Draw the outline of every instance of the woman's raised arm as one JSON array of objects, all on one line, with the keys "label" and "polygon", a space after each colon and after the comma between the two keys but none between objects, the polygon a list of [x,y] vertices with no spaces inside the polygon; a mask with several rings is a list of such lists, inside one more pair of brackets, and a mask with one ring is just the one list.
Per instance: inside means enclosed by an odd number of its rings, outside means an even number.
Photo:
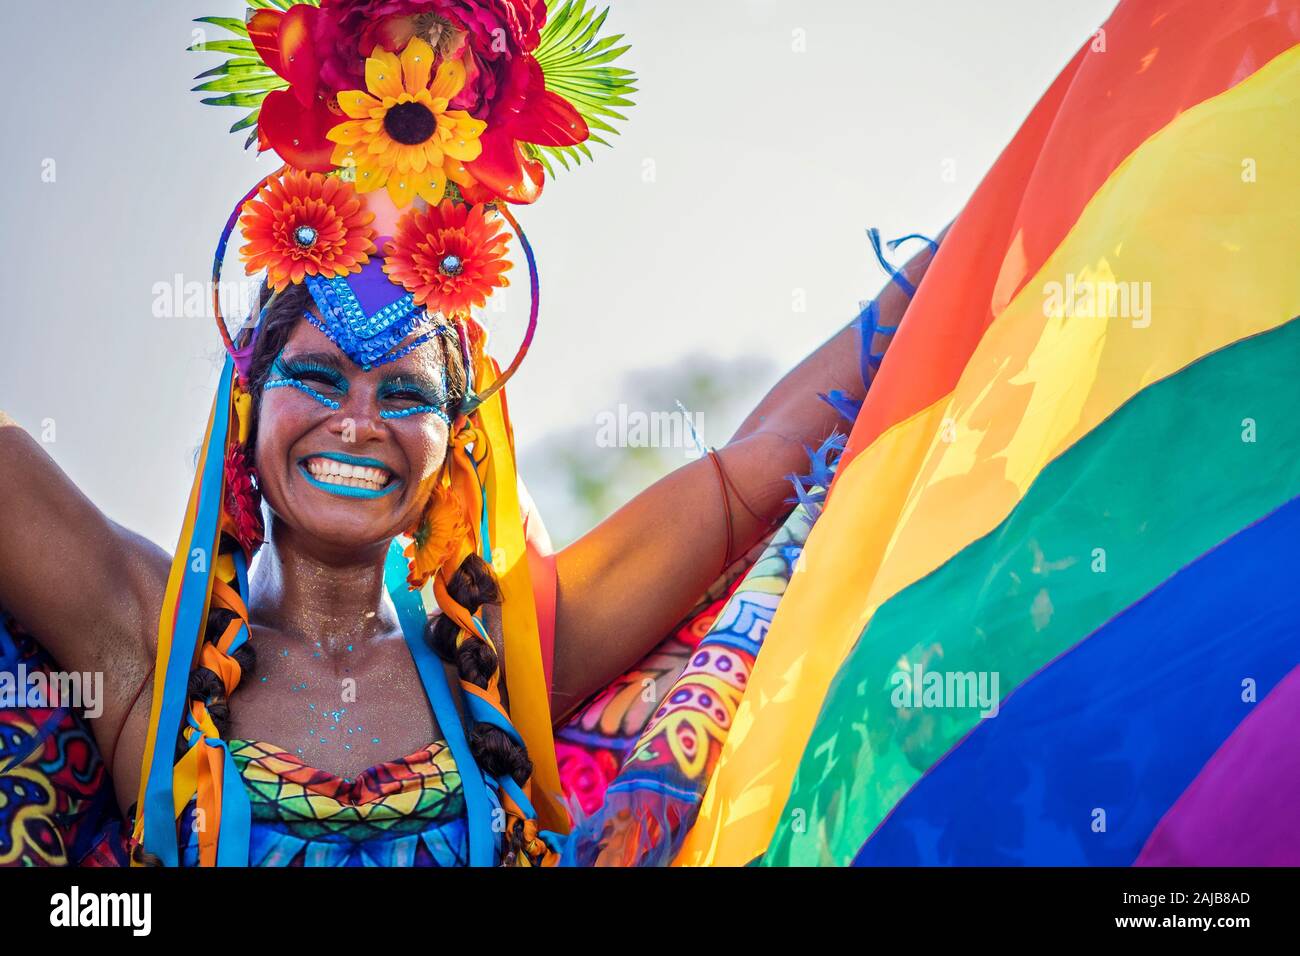
[{"label": "woman's raised arm", "polygon": [[134,693],[151,662],[159,612],[170,559],[158,546],[114,523],[95,507],[31,436],[7,415],[0,411],[0,606],[36,637],[65,670],[104,673],[104,716],[111,724],[120,722],[129,703],[122,699]]},{"label": "woman's raised arm", "polygon": [[[787,475],[808,471],[807,446],[815,447],[844,422],[837,411],[817,396],[838,389],[857,401],[865,395],[860,362],[860,333],[854,323],[840,331],[788,373],[769,392],[717,455],[730,487],[727,517],[718,467],[708,456],[692,462],[659,480],[557,556],[557,590],[552,712],[560,715],[632,666],[688,612],[720,571],[729,541],[733,559],[755,544],[787,508],[792,491]],[[900,325],[910,298],[892,282],[878,297],[881,327]],[[927,247],[906,265],[902,272],[913,285],[919,284],[934,253]],[[889,336],[878,336],[872,347],[878,352],[887,346]]]}]

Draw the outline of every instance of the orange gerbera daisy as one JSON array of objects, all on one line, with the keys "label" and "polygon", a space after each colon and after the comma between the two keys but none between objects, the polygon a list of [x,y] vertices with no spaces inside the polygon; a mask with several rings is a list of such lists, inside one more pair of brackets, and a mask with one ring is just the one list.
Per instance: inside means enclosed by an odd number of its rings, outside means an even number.
[{"label": "orange gerbera daisy", "polygon": [[482,148],[479,139],[487,124],[463,110],[449,110],[448,103],[460,92],[466,81],[466,69],[461,59],[444,59],[430,84],[435,55],[431,46],[420,37],[411,38],[400,57],[378,45],[365,64],[367,91],[353,90],[338,93],[339,106],[350,119],[331,129],[326,137],[337,144],[331,157],[335,166],[355,166],[357,189],[363,193],[385,186],[398,207],[407,205],[417,195],[432,205],[444,197],[448,179],[465,187],[476,183],[463,164],[478,159]]},{"label": "orange gerbera daisy", "polygon": [[375,214],[365,209],[352,186],[336,177],[294,170],[283,177],[271,180],[245,208],[239,222],[247,244],[239,249],[249,275],[266,268],[270,286],[276,291],[301,282],[307,274],[330,278],[358,272],[376,250],[371,223]]},{"label": "orange gerbera daisy", "polygon": [[411,532],[412,542],[405,547],[404,554],[409,560],[408,582],[412,588],[421,588],[453,556],[470,531],[463,503],[450,489],[436,484],[425,504],[421,517]]},{"label": "orange gerbera daisy", "polygon": [[398,224],[397,235],[386,247],[383,271],[413,294],[416,303],[449,317],[468,314],[471,306],[482,307],[493,288],[507,286],[509,281],[503,274],[512,264],[503,257],[509,235],[500,232],[500,224],[487,221],[483,205],[470,206],[445,200],[437,206],[409,212]]}]

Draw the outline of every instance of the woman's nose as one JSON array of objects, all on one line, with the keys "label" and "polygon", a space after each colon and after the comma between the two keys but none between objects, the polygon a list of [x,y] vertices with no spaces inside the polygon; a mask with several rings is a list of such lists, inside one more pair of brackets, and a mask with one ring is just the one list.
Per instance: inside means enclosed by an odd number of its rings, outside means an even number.
[{"label": "woman's nose", "polygon": [[346,443],[356,442],[361,443],[381,437],[385,431],[386,425],[381,415],[377,397],[373,391],[361,388],[352,388],[348,393],[340,407],[330,419],[329,428]]}]

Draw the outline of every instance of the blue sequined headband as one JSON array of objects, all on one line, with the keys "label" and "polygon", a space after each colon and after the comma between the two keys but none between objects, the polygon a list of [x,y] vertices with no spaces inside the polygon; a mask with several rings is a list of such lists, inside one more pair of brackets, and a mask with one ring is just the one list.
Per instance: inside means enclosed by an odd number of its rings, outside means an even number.
[{"label": "blue sequined headband", "polygon": [[425,307],[416,305],[413,296],[391,280],[383,271],[381,261],[372,259],[357,274],[331,278],[307,276],[304,281],[320,315],[307,310],[305,318],[328,337],[354,362],[365,370],[396,360],[439,334],[437,326],[409,341],[410,335],[435,324]]}]

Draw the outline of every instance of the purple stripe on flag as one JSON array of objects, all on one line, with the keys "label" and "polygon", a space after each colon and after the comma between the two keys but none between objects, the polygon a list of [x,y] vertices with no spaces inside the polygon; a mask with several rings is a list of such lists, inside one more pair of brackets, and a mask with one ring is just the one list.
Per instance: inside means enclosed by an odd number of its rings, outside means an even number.
[{"label": "purple stripe on flag", "polygon": [[1254,709],[1226,740],[1156,826],[1134,865],[1143,866],[1300,866],[1300,722],[1300,667],[1294,668]]}]

